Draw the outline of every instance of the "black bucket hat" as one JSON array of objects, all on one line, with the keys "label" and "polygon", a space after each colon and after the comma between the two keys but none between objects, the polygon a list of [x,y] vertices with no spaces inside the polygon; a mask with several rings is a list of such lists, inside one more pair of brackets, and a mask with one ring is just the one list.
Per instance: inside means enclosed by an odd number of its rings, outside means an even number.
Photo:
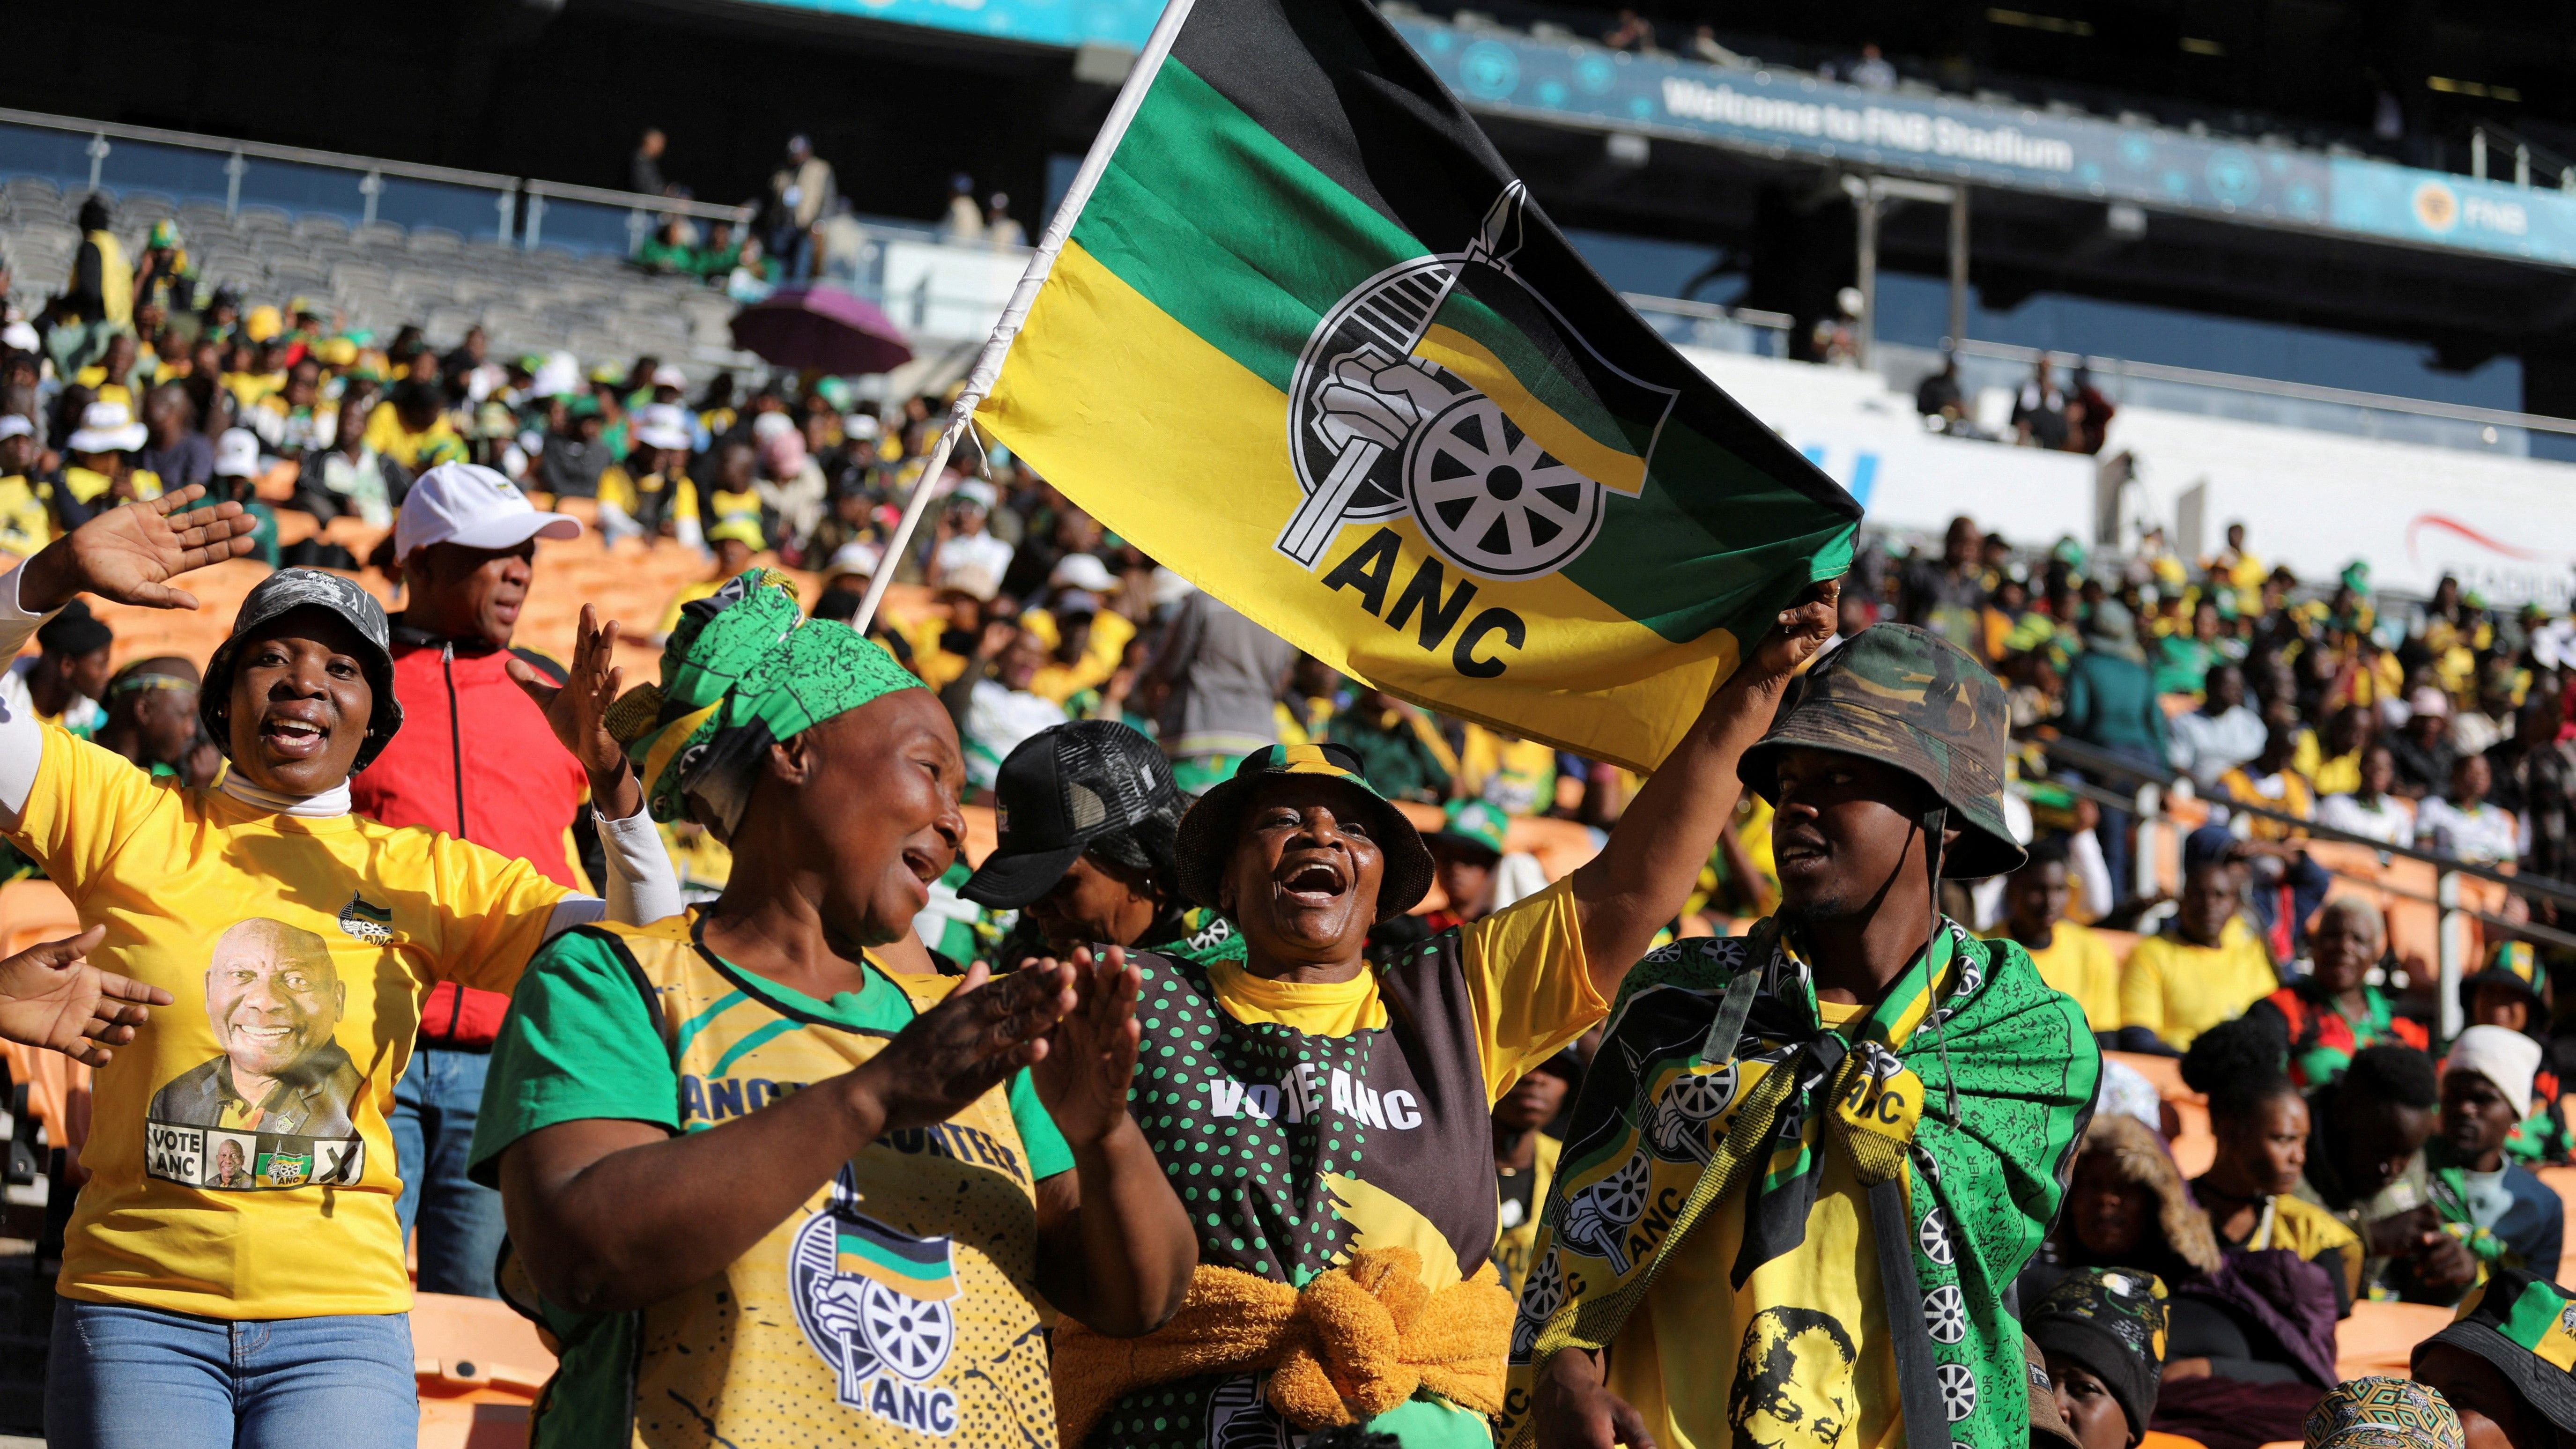
[{"label": "black bucket hat", "polygon": [[2479,988],[2486,985],[2495,985],[2519,992],[2528,998],[2533,1007],[2532,1024],[2542,1025],[2541,1012],[2545,1005],[2547,979],[2531,944],[2520,941],[2503,941],[2494,947],[2484,968],[2462,977],[2458,984],[2458,997],[2463,1014],[2467,1012]]},{"label": "black bucket hat", "polygon": [[1434,870],[1432,855],[1411,820],[1370,784],[1356,754],[1343,745],[1325,744],[1276,745],[1246,757],[1232,776],[1204,793],[1183,817],[1179,831],[1178,867],[1181,893],[1196,904],[1220,911],[1219,886],[1239,832],[1241,815],[1250,794],[1262,779],[1277,776],[1322,776],[1337,779],[1357,790],[1368,802],[1384,864],[1374,920],[1382,922],[1411,910],[1431,888]]},{"label": "black bucket hat", "polygon": [[2494,1366],[2526,1401],[2565,1433],[2576,1433],[2576,1295],[2523,1269],[2491,1266],[2488,1279],[2463,1302],[2453,1323],[2417,1347],[2416,1354],[2433,1344],[2447,1344],[2474,1353]]},{"label": "black bucket hat", "polygon": [[964,898],[995,909],[1019,909],[1044,897],[1093,842],[1161,815],[1177,819],[1183,806],[1169,764],[1157,746],[1134,728],[1115,720],[1090,720],[1049,727],[1017,746],[998,768],[995,790],[999,845],[958,891]]},{"label": "black bucket hat", "polygon": [[1965,878],[1986,878],[2015,870],[2028,858],[2004,819],[2003,792],[2009,721],[2008,696],[1993,675],[1957,645],[1913,625],[1879,624],[1860,631],[1817,663],[1803,678],[1800,690],[1765,737],[1742,755],[1738,775],[1765,801],[1777,803],[1777,759],[1785,748],[1802,746],[1856,755],[1885,762],[1926,782],[1947,809],[1962,835],[1943,855],[1942,875]]},{"label": "black bucket hat", "polygon": [[359,662],[374,695],[366,733],[351,772],[362,770],[378,756],[402,725],[403,713],[395,692],[387,616],[376,599],[352,581],[316,569],[290,568],[277,571],[252,590],[241,604],[228,637],[214,650],[207,663],[200,693],[200,719],[210,738],[230,758],[231,746],[227,716],[237,657],[245,637],[272,621],[299,608],[322,608],[347,622],[365,642]]}]

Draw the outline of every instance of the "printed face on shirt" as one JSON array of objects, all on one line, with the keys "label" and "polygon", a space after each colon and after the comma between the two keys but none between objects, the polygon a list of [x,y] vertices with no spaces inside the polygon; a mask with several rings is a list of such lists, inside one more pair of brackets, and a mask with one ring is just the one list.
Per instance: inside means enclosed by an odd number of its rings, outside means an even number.
[{"label": "printed face on shirt", "polygon": [[1852,1422],[1854,1346],[1843,1325],[1823,1311],[1793,1307],[1764,1308],[1748,1326],[1730,1392],[1729,1417],[1735,1449],[1771,1449],[1775,1446],[1816,1449],[1839,1444]]},{"label": "printed face on shirt", "polygon": [[345,1011],[346,995],[321,936],[262,917],[238,923],[218,939],[206,975],[207,1012],[218,1043],[237,1072],[272,1078],[294,1075],[296,1066],[329,1043]]}]

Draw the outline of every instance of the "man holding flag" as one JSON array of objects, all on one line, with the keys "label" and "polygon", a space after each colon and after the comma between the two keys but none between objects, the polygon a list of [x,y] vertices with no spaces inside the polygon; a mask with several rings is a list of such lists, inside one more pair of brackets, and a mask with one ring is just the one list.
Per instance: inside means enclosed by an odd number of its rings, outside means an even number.
[{"label": "man holding flag", "polygon": [[[1354,1420],[1418,1446],[1486,1443],[1488,1414],[1519,1444],[1532,1437],[1528,1379],[1502,1391],[1487,1110],[1495,1093],[1598,1017],[1709,851],[1737,789],[1738,761],[1831,628],[1860,510],[1841,489],[1677,355],[1590,271],[1431,72],[1364,0],[1171,0],[978,364],[924,476],[935,476],[969,416],[1107,527],[1319,660],[1401,698],[1651,774],[1600,858],[1550,890],[1372,973],[1358,954],[1368,926],[1418,900],[1430,867],[1417,836],[1346,754],[1328,743],[1254,754],[1184,820],[1182,892],[1238,921],[1250,956],[1240,968],[1141,958],[1146,1061],[1131,1098],[1200,1240],[1190,1299],[1169,1326],[1129,1344],[1069,1330],[1057,1339],[1058,1414],[1069,1445],[1247,1444]],[[1925,1279],[1971,1300],[1936,1329],[1944,1396],[1892,1398],[1900,1362],[1933,1382],[1921,1307],[1864,1314],[1739,1315],[1723,1291],[1704,1298],[1712,1330],[1636,1356],[1631,1404],[1660,1376],[1677,1390],[1657,1425],[1677,1446],[1724,1436],[1731,1390],[1833,1415],[1735,1424],[1738,1442],[2015,1446],[2028,1434],[2018,1376],[1978,1397],[1950,1381],[2003,1372],[1994,1283],[2006,1282],[2055,1204],[2053,1142],[2070,1142],[2099,1061],[2079,1017],[2016,952],[1937,928],[1923,856],[1962,836],[1957,866],[2001,867],[1999,687],[1896,630],[1856,654],[1847,685],[1912,701],[1950,794],[1886,766],[1856,796],[1913,831],[1853,844],[1841,874],[1913,860],[1903,907],[1819,942],[1832,971],[1801,997],[1787,967],[1675,983],[1711,1029],[1688,1083],[1651,1055],[1603,1078],[1646,1083],[1655,1160],[1708,1164],[1707,1123],[1736,1096],[1738,1033],[1715,1028],[1747,1017],[1794,1049],[1861,1064],[1859,1103],[1903,1119],[1865,1131],[1872,1225],[1835,1239],[1910,1265],[1917,1238],[1901,1211],[1935,1201],[1906,1165],[1924,1081],[1950,1101],[1926,1142],[1959,1128],[1957,1100],[2026,1090],[2037,1116],[1972,1171],[2001,1174],[2008,1226],[1969,1225],[1979,1271]],[[1598,1148],[1584,1160],[1579,1213],[1551,1192],[1551,1229],[1610,1255],[1583,1288],[1542,1242],[1521,1362],[1563,1356],[1562,1308],[1589,1330],[1635,1306],[1655,1262],[1706,1263],[1646,1184],[1657,1168]],[[1756,1225],[1774,1263],[1834,1266],[1799,1202],[1852,1210],[1856,1188],[1807,1170],[1804,1146]],[[1556,1442],[1645,1442],[1632,1410],[1558,1418]],[[1911,1055],[1924,1023],[1976,1046],[1959,1081]],[[1804,1071],[1776,1073],[1759,1124],[1804,1132],[1823,1119],[1780,1096]],[[2007,1035],[1938,1029],[1960,1010],[2020,1023]],[[1770,790],[1788,760],[1741,777]]]}]

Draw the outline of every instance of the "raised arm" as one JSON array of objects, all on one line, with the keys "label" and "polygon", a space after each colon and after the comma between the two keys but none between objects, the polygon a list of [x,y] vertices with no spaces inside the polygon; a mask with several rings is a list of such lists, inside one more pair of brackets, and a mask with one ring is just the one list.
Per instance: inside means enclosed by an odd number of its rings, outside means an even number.
[{"label": "raised arm", "polygon": [[[46,617],[85,591],[122,603],[169,609],[196,609],[196,597],[168,583],[181,573],[251,552],[254,523],[236,502],[192,509],[206,489],[195,485],[150,501],[104,510],[0,578],[0,662],[16,656]],[[43,735],[36,719],[19,716],[0,704],[0,828],[16,828],[32,790],[42,754]]]},{"label": "raised arm", "polygon": [[1069,970],[1017,972],[991,983],[979,964],[948,1000],[919,1016],[867,1063],[708,1130],[671,1135],[653,1123],[608,1118],[563,1122],[534,1131],[502,1151],[499,1174],[509,1232],[542,1294],[559,1306],[590,1314],[643,1309],[722,1270],[788,1218],[853,1155],[888,1132],[942,1121],[1047,1052],[1044,1036],[1073,1004]]},{"label": "raised arm", "polygon": [[1678,913],[1742,793],[1736,769],[1741,756],[1769,728],[1791,677],[1834,635],[1840,582],[1831,580],[1809,587],[1708,701],[1687,734],[1630,801],[1600,854],[1574,872],[1572,890],[1591,978],[1602,997],[1607,1000],[1658,930]]},{"label": "raised arm", "polygon": [[605,901],[576,895],[559,904],[549,922],[548,935],[602,918],[642,925],[679,913],[684,904],[672,866],[646,807],[641,788],[621,745],[605,727],[604,718],[622,683],[622,670],[612,663],[620,626],[614,619],[601,626],[593,606],[583,605],[573,659],[562,686],[553,685],[523,660],[511,659],[506,667],[511,678],[542,710],[558,740],[586,771],[608,871]]}]

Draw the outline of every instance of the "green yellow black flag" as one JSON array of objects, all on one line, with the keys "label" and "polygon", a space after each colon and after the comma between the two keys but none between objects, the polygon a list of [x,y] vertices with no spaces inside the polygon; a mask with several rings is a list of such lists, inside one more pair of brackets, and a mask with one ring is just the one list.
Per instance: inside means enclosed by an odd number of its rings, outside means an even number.
[{"label": "green yellow black flag", "polygon": [[1808,584],[1848,568],[1859,505],[1672,350],[1583,262],[1435,76],[1363,0],[1174,0],[968,389],[979,422],[1063,492],[1157,559],[1320,659],[1418,702],[1600,758],[1651,769],[1774,614]]}]

